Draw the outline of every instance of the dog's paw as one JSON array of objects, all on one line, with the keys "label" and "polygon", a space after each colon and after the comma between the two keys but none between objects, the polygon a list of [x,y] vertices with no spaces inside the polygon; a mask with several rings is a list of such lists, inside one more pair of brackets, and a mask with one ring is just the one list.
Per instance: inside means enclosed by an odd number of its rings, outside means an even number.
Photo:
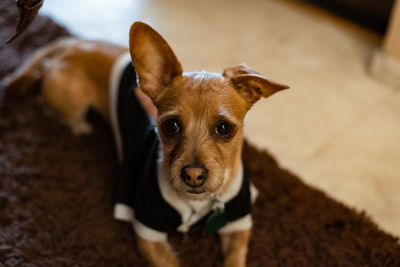
[{"label": "dog's paw", "polygon": [[246,267],[245,257],[244,259],[239,257],[236,255],[228,255],[225,259],[223,265],[225,267]]},{"label": "dog's paw", "polygon": [[73,134],[77,136],[80,135],[88,135],[92,133],[93,131],[92,126],[86,121],[76,121],[74,122],[69,124],[70,127]]}]

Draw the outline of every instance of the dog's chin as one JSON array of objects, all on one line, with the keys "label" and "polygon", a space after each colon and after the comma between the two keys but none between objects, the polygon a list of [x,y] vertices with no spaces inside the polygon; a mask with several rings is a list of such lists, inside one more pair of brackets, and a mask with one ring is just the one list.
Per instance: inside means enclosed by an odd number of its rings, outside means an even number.
[{"label": "dog's chin", "polygon": [[191,201],[203,201],[208,199],[213,196],[213,192],[208,191],[200,189],[188,189],[184,190],[181,190],[177,191],[178,195],[183,199]]}]

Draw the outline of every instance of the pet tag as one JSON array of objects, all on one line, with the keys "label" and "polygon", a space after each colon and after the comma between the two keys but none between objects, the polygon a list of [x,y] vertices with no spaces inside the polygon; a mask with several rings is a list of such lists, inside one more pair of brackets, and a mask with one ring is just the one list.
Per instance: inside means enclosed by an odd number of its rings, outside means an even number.
[{"label": "pet tag", "polygon": [[207,235],[216,233],[221,228],[227,224],[227,217],[223,206],[218,206],[220,207],[215,208],[213,213],[211,214],[207,220],[206,225],[205,234]]}]

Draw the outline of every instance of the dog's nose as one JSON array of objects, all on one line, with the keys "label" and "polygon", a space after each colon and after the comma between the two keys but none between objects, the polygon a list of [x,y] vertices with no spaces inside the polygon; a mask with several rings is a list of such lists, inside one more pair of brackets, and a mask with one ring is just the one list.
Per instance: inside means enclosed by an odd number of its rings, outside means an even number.
[{"label": "dog's nose", "polygon": [[181,178],[185,183],[185,184],[194,188],[200,186],[204,183],[207,178],[208,172],[208,170],[201,166],[195,166],[187,165],[181,169]]}]

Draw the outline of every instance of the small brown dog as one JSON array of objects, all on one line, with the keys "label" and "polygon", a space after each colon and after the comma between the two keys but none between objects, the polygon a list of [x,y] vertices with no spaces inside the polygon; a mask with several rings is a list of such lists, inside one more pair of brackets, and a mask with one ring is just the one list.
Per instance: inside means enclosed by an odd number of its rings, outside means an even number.
[{"label": "small brown dog", "polygon": [[[268,97],[278,91],[289,87],[272,81],[243,65],[225,69],[223,74],[203,72],[184,73],[180,63],[166,41],[152,27],[140,22],[132,24],[130,32],[130,56],[138,78],[140,89],[131,87],[129,91],[147,114],[155,119],[157,125],[153,132],[160,143],[151,155],[146,151],[148,146],[142,145],[143,151],[125,151],[120,144],[129,142],[116,138],[122,166],[127,154],[136,152],[145,158],[152,157],[160,151],[157,165],[150,165],[144,181],[152,185],[152,192],[142,193],[150,188],[147,184],[139,183],[132,192],[135,199],[129,210],[127,201],[116,205],[115,216],[132,222],[138,237],[138,247],[153,266],[179,266],[178,261],[167,241],[166,232],[172,230],[187,231],[191,225],[208,216],[206,231],[220,233],[225,266],[245,266],[252,221],[249,213],[251,200],[256,191],[243,172],[241,159],[244,117],[253,104],[262,97]],[[90,107],[94,108],[111,124],[116,135],[121,136],[121,125],[115,126],[121,112],[117,114],[114,106],[117,96],[110,94],[109,86],[115,78],[111,77],[116,65],[121,65],[121,59],[128,49],[107,43],[69,38],[57,41],[39,50],[7,79],[10,90],[29,88],[36,80],[42,79],[42,98],[76,134],[90,133],[91,129],[84,116]],[[142,127],[134,121],[128,125]],[[129,118],[137,115],[127,111]],[[163,202],[156,204],[154,198]],[[165,220],[166,227],[160,220]]]}]

